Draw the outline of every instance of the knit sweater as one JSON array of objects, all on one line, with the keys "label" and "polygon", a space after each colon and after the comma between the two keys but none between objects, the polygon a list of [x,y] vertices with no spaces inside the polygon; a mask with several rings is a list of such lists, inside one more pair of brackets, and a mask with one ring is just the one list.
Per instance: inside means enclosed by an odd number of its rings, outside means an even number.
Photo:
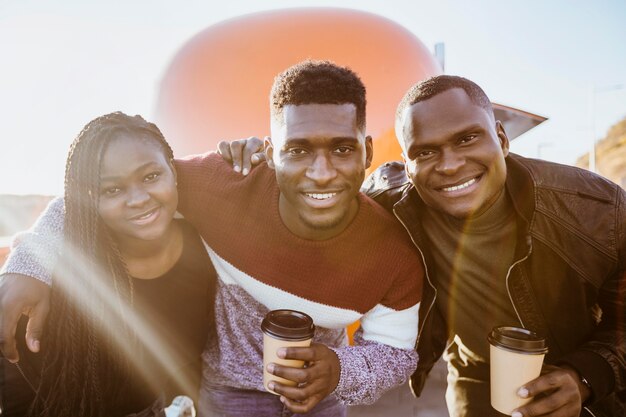
[{"label": "knit sweater", "polygon": [[[208,383],[240,388],[262,390],[262,336],[259,330],[263,316],[268,310],[285,308],[303,311],[312,317],[318,329],[315,340],[334,348],[341,362],[341,378],[335,394],[344,404],[372,403],[386,390],[405,381],[417,364],[413,348],[417,337],[418,307],[421,296],[423,269],[413,246],[400,225],[380,205],[359,193],[359,211],[347,229],[334,238],[322,241],[305,240],[291,233],[282,222],[278,209],[279,191],[273,170],[262,164],[245,177],[235,172],[217,154],[204,154],[177,161],[179,192],[179,211],[196,227],[207,244],[220,281],[216,303],[218,338],[205,352],[205,378]],[[360,319],[362,330],[356,337],[359,346],[345,347],[345,327]]]},{"label": "knit sweater", "polygon": [[[372,403],[386,390],[405,381],[415,368],[417,358],[413,349],[417,335],[418,309],[422,286],[423,268],[413,246],[403,230],[388,213],[367,197],[359,195],[359,211],[347,229],[337,237],[323,241],[308,241],[293,235],[282,223],[278,210],[279,191],[273,171],[263,164],[245,177],[235,172],[216,154],[207,154],[176,161],[180,197],[179,209],[203,237],[219,278],[216,306],[216,322],[218,337],[209,344],[204,354],[205,377],[202,385],[224,385],[235,388],[262,390],[262,343],[260,321],[267,310],[289,308],[306,312],[312,317],[318,328],[316,339],[334,349],[340,359],[341,373],[335,395],[345,404]],[[356,347],[345,346],[345,327],[358,319],[362,327],[355,337]],[[17,247],[7,262],[6,271],[33,274],[15,263],[13,259],[29,259]],[[41,276],[42,269],[40,262],[34,269]]]}]

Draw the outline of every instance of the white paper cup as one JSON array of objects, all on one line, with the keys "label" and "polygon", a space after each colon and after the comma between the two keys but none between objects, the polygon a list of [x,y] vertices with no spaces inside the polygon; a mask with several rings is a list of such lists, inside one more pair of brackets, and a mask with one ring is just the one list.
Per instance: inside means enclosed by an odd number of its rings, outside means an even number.
[{"label": "white paper cup", "polygon": [[273,375],[267,372],[267,364],[274,363],[290,367],[301,368],[304,366],[304,361],[278,358],[276,353],[279,348],[284,347],[306,347],[310,346],[314,333],[315,328],[312,318],[304,313],[292,310],[273,310],[268,313],[264,319],[261,326],[264,336],[263,359],[263,384],[267,391],[274,394],[279,395],[267,388],[270,381],[275,381],[288,386],[296,386],[296,382]]},{"label": "white paper cup", "polygon": [[540,375],[544,357],[547,351],[545,340],[533,332],[528,330],[514,327],[498,327],[493,329],[488,338],[490,345],[490,372],[491,404],[493,408],[504,414],[511,415],[514,410],[531,401],[532,398],[521,398],[517,393],[522,386]]}]

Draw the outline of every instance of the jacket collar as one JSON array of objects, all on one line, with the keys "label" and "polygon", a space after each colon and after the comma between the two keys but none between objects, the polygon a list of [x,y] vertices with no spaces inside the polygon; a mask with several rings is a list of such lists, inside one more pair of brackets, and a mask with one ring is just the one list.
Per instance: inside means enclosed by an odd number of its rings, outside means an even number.
[{"label": "jacket collar", "polygon": [[[522,162],[522,157],[516,154],[510,153],[505,160],[507,168],[507,177],[505,183],[505,188],[511,199],[515,209],[529,227],[532,223],[536,207],[535,184],[530,171],[526,168]],[[394,207],[405,213],[409,210],[405,208],[410,208],[419,214],[426,209],[426,205],[420,197],[415,188],[407,178],[407,184],[404,188],[402,195]]]}]

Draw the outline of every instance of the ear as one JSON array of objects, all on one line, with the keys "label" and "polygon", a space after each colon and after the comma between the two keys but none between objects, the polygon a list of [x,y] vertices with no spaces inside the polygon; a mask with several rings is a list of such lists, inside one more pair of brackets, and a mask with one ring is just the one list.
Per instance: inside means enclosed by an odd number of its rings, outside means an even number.
[{"label": "ear", "polygon": [[267,164],[271,169],[275,169],[274,161],[273,160],[273,156],[274,148],[270,137],[266,136],[264,139],[264,151]]},{"label": "ear", "polygon": [[366,159],[365,163],[365,167],[366,169],[370,168],[373,157],[373,142],[371,136],[366,136],[365,139]]},{"label": "ear", "polygon": [[496,131],[504,157],[508,156],[509,152],[509,146],[510,144],[504,128],[500,120],[496,121]]}]

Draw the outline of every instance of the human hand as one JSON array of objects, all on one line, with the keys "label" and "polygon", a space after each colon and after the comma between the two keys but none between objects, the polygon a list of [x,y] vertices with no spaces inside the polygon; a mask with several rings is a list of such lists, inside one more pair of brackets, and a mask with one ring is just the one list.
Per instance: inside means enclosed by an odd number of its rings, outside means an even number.
[{"label": "human hand", "polygon": [[19,274],[5,274],[0,279],[0,350],[9,361],[15,363],[20,359],[16,346],[15,335],[18,321],[22,313],[29,317],[26,332],[26,343],[31,352],[38,352],[40,348],[40,338],[50,306],[50,286],[34,278]]},{"label": "human hand", "polygon": [[295,413],[305,413],[313,409],[317,404],[334,391],[339,382],[340,374],[340,363],[336,354],[330,349],[322,344],[313,343],[310,347],[294,347],[278,349],[277,354],[280,358],[302,360],[309,364],[302,369],[284,366],[272,363],[268,364],[267,369],[269,373],[298,383],[297,387],[290,387],[274,381],[269,382],[268,387],[281,396],[280,399],[289,410]]},{"label": "human hand", "polygon": [[582,404],[592,393],[580,380],[578,373],[573,369],[565,366],[561,367],[546,365],[544,369],[546,373],[521,387],[517,394],[523,398],[534,397],[532,401],[524,406],[517,409],[512,413],[512,417],[531,417],[540,416],[563,417],[579,417],[582,408]]},{"label": "human hand", "polygon": [[227,141],[220,141],[218,144],[218,152],[225,160],[233,165],[233,169],[237,172],[241,172],[245,176],[249,173],[253,166],[257,165],[261,162],[265,160],[263,141],[256,137],[249,137],[251,138],[237,140],[229,142]]}]

